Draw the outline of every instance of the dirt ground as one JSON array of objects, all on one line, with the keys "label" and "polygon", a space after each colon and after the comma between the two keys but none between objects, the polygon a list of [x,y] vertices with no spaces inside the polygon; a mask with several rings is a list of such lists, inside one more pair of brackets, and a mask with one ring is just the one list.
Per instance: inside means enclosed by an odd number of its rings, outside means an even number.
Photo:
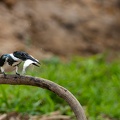
[{"label": "dirt ground", "polygon": [[11,52],[15,50],[23,50],[31,53],[40,58],[49,57],[53,55],[53,54],[62,56],[66,56],[79,55],[84,56],[107,52],[114,57],[119,56],[120,48],[120,0],[111,0],[107,1],[101,0],[102,1],[94,0],[32,0],[0,0],[0,47],[0,54]]}]

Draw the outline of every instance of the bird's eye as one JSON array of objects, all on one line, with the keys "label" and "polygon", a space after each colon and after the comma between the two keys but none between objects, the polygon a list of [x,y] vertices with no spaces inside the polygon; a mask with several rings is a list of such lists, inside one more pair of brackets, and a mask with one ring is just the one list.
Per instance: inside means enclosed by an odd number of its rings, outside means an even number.
[{"label": "bird's eye", "polygon": [[23,58],[24,54],[24,53],[22,53],[21,55]]}]

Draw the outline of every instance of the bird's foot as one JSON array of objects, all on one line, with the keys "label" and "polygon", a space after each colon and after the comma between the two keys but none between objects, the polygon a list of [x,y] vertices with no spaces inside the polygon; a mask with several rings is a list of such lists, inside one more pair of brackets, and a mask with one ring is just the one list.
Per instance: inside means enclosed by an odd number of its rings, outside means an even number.
[{"label": "bird's foot", "polygon": [[2,73],[4,76],[5,79],[7,75],[6,76],[5,72],[3,72]]},{"label": "bird's foot", "polygon": [[20,77],[20,74],[16,72],[16,75]]},{"label": "bird's foot", "polygon": [[20,74],[16,72],[16,75],[20,76]]}]

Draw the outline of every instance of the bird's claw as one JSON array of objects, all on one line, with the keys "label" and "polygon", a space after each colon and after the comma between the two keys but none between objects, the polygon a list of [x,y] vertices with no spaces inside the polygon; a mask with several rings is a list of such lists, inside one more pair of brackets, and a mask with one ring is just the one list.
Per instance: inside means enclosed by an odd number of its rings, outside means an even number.
[{"label": "bird's claw", "polygon": [[16,75],[20,77],[20,74],[16,72]]},{"label": "bird's claw", "polygon": [[20,74],[18,73],[15,74],[20,76]]},{"label": "bird's claw", "polygon": [[5,72],[2,73],[4,76],[5,79],[7,75],[6,76]]}]

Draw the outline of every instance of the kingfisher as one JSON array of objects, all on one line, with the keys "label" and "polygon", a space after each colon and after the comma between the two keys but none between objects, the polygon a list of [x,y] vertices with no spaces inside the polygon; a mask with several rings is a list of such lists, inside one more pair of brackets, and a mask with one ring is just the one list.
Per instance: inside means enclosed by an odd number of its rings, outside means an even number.
[{"label": "kingfisher", "polygon": [[32,56],[25,52],[21,51],[16,51],[10,54],[3,54],[0,58],[0,67],[1,71],[5,78],[6,76],[6,72],[5,74],[4,67],[5,63],[9,63],[7,64],[16,68],[16,75],[20,75],[18,72],[18,68],[22,61],[23,63],[24,61],[23,67],[22,74],[25,74],[26,70],[27,67],[31,64],[32,64],[39,67],[40,62]]}]

